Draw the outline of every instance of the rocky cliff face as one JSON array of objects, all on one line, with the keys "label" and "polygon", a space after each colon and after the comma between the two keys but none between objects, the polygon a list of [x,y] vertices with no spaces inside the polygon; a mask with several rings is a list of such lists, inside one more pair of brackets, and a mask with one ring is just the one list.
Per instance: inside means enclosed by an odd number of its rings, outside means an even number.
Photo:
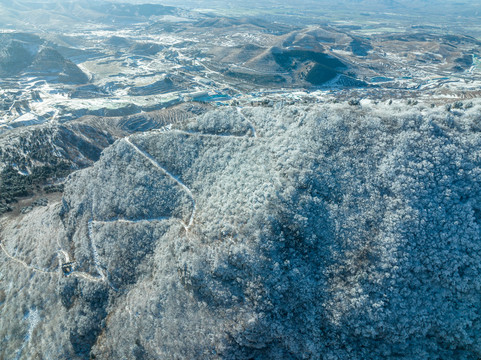
[{"label": "rocky cliff face", "polygon": [[449,111],[400,104],[353,106],[332,104],[303,107],[247,108],[210,112],[169,128],[137,134],[118,140],[105,150],[92,167],[70,174],[62,199],[22,215],[1,218],[0,307],[0,356],[6,358],[42,358],[237,359],[292,358],[298,359],[435,358],[477,358],[481,356],[480,320],[481,298],[481,207],[481,139],[479,135],[481,106]]}]

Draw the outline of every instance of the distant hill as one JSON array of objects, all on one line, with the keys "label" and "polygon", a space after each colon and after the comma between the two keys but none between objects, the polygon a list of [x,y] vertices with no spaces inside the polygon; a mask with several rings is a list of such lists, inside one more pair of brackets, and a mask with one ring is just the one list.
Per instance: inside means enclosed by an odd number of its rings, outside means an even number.
[{"label": "distant hill", "polygon": [[33,2],[18,0],[8,1],[2,0],[0,11],[0,22],[4,27],[17,29],[29,30],[33,28],[44,29],[67,29],[73,25],[80,26],[93,22],[99,24],[125,24],[143,22],[150,18],[168,15],[175,15],[179,12],[175,7],[159,5],[160,4],[140,4],[118,3],[103,1],[96,1],[94,2],[85,0],[75,1],[65,1]]},{"label": "distant hill", "polygon": [[2,46],[0,49],[0,75],[6,77],[17,76],[23,74],[44,78],[50,81],[77,84],[83,84],[88,82],[88,76],[80,70],[77,65],[62,56],[59,52],[52,48],[45,45],[45,41],[38,36],[19,33],[8,34],[0,34],[0,43]]},{"label": "distant hill", "polygon": [[[243,82],[263,86],[286,87],[286,86],[301,87],[323,86],[334,81],[342,87],[353,87],[366,86],[364,82],[358,80],[353,72],[347,78],[345,74],[354,68],[353,64],[346,61],[343,56],[335,54],[329,50],[329,46],[335,46],[340,49],[358,56],[366,56],[371,48],[370,43],[362,38],[355,38],[338,31],[319,28],[311,28],[299,30],[291,26],[287,32],[280,34],[269,34],[271,40],[269,46],[255,44],[257,38],[253,36],[250,43],[243,43],[233,46],[215,46],[210,49],[210,55],[214,57],[211,66],[216,67],[225,75]],[[239,28],[253,27],[260,32],[257,22],[246,19],[214,18],[198,22],[197,26],[210,26],[211,31],[220,33],[230,31],[234,32]]]}]

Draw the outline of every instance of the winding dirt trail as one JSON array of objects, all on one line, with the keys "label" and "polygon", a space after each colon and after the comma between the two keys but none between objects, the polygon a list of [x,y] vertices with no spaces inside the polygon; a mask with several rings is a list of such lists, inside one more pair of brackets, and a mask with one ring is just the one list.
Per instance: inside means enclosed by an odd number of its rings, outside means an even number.
[{"label": "winding dirt trail", "polygon": [[59,271],[57,270],[53,271],[49,270],[45,270],[29,265],[24,261],[17,258],[13,256],[8,252],[3,243],[3,242],[0,241],[0,247],[5,255],[11,260],[16,263],[21,265],[25,268],[31,271],[49,275],[57,274],[58,276]]},{"label": "winding dirt trail", "polygon": [[196,212],[196,202],[194,197],[190,189],[179,179],[168,171],[161,165],[148,153],[140,149],[138,146],[131,142],[129,138],[124,138],[125,142],[131,146],[135,151],[148,160],[159,170],[170,178],[180,187],[188,194],[191,199],[193,208],[188,222],[186,225],[182,220],[180,220],[184,225],[187,232],[193,224]]},{"label": "winding dirt trail", "polygon": [[248,119],[247,118],[242,112],[242,108],[241,107],[237,107],[237,112],[249,125],[252,132],[254,138],[258,138],[256,130],[252,122]]}]

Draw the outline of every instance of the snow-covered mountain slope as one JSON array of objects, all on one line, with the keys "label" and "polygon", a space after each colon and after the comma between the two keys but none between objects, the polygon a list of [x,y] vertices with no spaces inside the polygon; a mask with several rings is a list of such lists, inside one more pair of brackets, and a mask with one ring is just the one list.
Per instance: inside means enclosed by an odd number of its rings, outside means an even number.
[{"label": "snow-covered mountain slope", "polygon": [[[90,166],[99,159],[101,151],[110,145],[117,139],[138,132],[161,128],[168,125],[183,123],[196,114],[204,112],[209,107],[185,104],[163,110],[131,116],[114,117],[108,118],[89,116],[65,123],[47,123],[36,126],[22,127],[8,131],[0,135],[0,214],[23,207],[25,203],[36,201],[36,197],[44,195],[42,188],[48,191],[59,189],[55,184],[62,182],[67,175],[73,171]],[[16,201],[23,198],[19,205]]]},{"label": "snow-covered mountain slope", "polygon": [[0,358],[42,358],[151,359],[292,359],[479,358],[481,354],[480,320],[481,298],[481,165],[481,103],[450,110],[397,102],[389,104],[354,106],[338,103],[320,105],[227,109],[204,114],[187,123],[116,140],[92,167],[70,174],[62,200],[24,215],[2,217],[0,263]]}]

